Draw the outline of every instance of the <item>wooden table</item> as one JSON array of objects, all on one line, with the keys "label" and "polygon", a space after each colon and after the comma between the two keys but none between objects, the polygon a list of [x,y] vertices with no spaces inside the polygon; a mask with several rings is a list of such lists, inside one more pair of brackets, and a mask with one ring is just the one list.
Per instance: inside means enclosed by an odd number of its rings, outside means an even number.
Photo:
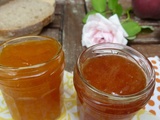
[{"label": "wooden table", "polygon": [[[66,66],[65,69],[70,72],[73,71],[74,65],[81,51],[85,49],[81,44],[82,27],[83,27],[82,19],[90,8],[90,4],[89,0],[57,0],[57,3],[55,13],[55,18],[53,22],[44,28],[41,34],[41,35],[45,35],[56,38],[56,39],[60,41],[63,46],[63,49],[65,53]],[[145,32],[140,33],[134,41],[129,41],[128,45],[134,48],[145,55],[147,57],[159,56],[160,58],[160,21],[151,21],[141,20],[135,16],[133,16],[133,19],[137,21],[142,25],[151,25],[156,29],[152,32],[147,33]]]}]

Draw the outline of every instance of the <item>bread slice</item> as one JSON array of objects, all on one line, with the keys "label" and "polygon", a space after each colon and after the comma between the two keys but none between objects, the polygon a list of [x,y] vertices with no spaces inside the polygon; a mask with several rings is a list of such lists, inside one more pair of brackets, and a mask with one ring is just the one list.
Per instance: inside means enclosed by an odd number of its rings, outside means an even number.
[{"label": "bread slice", "polygon": [[10,1],[11,0],[0,0],[0,5],[2,5]]},{"label": "bread slice", "polygon": [[54,0],[41,0],[49,3],[52,5],[53,6],[54,6],[56,1]]},{"label": "bread slice", "polygon": [[43,27],[47,25],[51,22],[53,21],[54,12],[55,8],[55,5],[51,5],[51,4],[42,0],[10,0],[10,1],[0,6],[0,41],[3,41],[8,39],[25,35],[33,35],[37,34],[41,31]]}]

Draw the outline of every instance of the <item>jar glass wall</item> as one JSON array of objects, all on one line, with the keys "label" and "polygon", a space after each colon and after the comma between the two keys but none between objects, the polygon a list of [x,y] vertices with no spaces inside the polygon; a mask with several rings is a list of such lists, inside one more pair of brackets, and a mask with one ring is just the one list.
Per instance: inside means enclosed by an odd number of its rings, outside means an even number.
[{"label": "jar glass wall", "polygon": [[63,76],[64,66],[64,54],[61,47],[60,43],[56,40],[52,38],[45,37],[39,36],[24,36],[26,37],[21,37],[10,40],[2,44],[0,47],[1,54],[0,55],[0,88],[2,92],[3,96],[11,114],[14,120],[51,120],[55,119],[60,116],[62,104],[61,93],[62,95],[62,84],[61,86]]},{"label": "jar glass wall", "polygon": [[[150,98],[152,96],[155,84],[155,75],[154,70],[149,60],[140,53],[132,48],[131,47],[117,44],[109,43],[105,43],[107,44],[101,44],[95,45],[89,48],[82,52],[77,61],[77,63],[74,70],[74,84],[77,94],[78,109],[80,117],[80,120],[128,120],[132,118],[136,113],[139,110],[144,107]],[[95,87],[96,86],[91,85],[85,77],[84,73],[84,69],[83,69],[88,60],[96,57],[107,56],[112,56],[112,55],[116,56],[120,56],[132,62],[140,68],[143,72],[145,76],[146,80],[146,84],[145,88],[133,94],[124,95],[110,94],[100,90]],[[93,74],[98,74],[94,72],[96,68],[92,70]],[[105,75],[101,72],[101,76]],[[111,85],[115,87],[115,84]],[[98,64],[102,64],[104,63],[100,63]],[[124,74],[125,76],[125,72],[123,72]]]}]

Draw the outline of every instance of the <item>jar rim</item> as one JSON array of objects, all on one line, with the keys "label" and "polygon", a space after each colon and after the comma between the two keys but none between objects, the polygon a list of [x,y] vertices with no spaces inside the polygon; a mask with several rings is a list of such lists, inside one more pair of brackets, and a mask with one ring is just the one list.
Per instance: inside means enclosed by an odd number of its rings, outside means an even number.
[{"label": "jar rim", "polygon": [[[150,61],[142,54],[136,50],[132,48],[131,47],[116,43],[99,43],[101,44],[97,44],[90,47],[86,49],[80,54],[76,64],[77,64],[78,68],[77,66],[77,71],[81,79],[80,79],[87,87],[88,88],[92,91],[104,97],[108,97],[112,99],[119,100],[126,100],[131,99],[137,97],[137,98],[143,95],[147,91],[151,89],[151,88],[155,86],[155,72],[153,67]],[[134,52],[139,55],[144,59],[145,59],[150,68],[151,72],[150,79],[151,79],[144,89],[140,91],[133,94],[125,95],[116,95],[107,93],[100,90],[99,90],[87,82],[87,80],[83,75],[81,71],[81,67],[79,63],[80,63],[80,58],[88,51],[96,47],[101,46],[108,46],[111,45],[111,47],[115,49],[115,47],[122,47],[120,48],[124,47],[124,48],[132,51],[133,52]],[[146,79],[148,79],[147,77]]]},{"label": "jar rim", "polygon": [[23,36],[11,39],[9,39],[9,40],[4,42],[1,44],[0,45],[0,46],[4,46],[3,47],[2,49],[8,45],[5,44],[7,44],[14,41],[21,39],[34,38],[40,38],[49,40],[53,40],[56,41],[59,46],[59,48],[56,54],[50,59],[44,62],[38,63],[39,64],[34,64],[29,66],[25,66],[17,67],[7,66],[0,64],[0,68],[4,69],[8,69],[17,70],[15,69],[21,70],[30,69],[39,67],[43,66],[52,61],[58,57],[62,50],[62,47],[59,41],[53,38],[46,36],[31,35],[29,36]]}]

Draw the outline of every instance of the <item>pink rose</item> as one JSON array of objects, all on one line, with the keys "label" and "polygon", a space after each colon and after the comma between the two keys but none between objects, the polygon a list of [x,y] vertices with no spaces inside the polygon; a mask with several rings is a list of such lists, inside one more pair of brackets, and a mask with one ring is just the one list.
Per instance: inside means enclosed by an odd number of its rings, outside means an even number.
[{"label": "pink rose", "polygon": [[117,43],[126,45],[128,41],[127,40],[125,37],[129,36],[128,35],[121,25],[120,21],[119,20],[117,15],[116,14],[112,16],[108,19],[105,18],[105,17],[98,13],[91,15],[88,18],[86,23],[83,28],[82,35],[82,45],[88,47],[89,47],[96,44],[101,43],[105,43],[109,42],[113,43]]}]

